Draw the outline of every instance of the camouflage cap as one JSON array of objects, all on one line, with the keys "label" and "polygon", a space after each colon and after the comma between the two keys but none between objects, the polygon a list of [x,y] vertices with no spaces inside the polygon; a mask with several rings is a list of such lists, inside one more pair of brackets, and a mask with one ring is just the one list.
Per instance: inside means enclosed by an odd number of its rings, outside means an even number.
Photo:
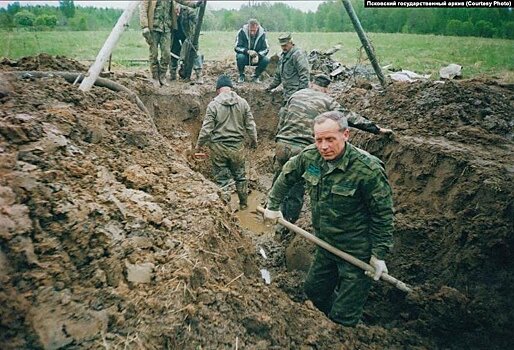
[{"label": "camouflage cap", "polygon": [[281,34],[278,38],[280,45],[282,45],[286,44],[292,40],[292,36],[291,33],[283,33],[285,34]]},{"label": "camouflage cap", "polygon": [[330,77],[325,74],[318,74],[314,76],[313,83],[314,83],[319,86],[324,87],[328,87],[331,82],[331,81]]}]

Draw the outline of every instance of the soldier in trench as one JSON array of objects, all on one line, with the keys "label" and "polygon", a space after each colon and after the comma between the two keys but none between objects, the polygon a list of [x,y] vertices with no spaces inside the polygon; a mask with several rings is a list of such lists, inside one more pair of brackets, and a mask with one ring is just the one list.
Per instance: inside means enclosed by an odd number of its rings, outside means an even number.
[{"label": "soldier in trench", "polygon": [[306,53],[297,47],[293,42],[291,34],[283,34],[279,36],[279,41],[282,51],[276,70],[273,81],[271,83],[265,90],[269,92],[277,87],[281,84],[283,85],[283,103],[285,104],[291,95],[297,91],[309,87],[310,67]]},{"label": "soldier in trench", "polygon": [[227,75],[222,75],[217,78],[216,89],[217,96],[209,103],[197,141],[196,148],[206,145],[209,146],[213,172],[216,183],[223,189],[222,196],[227,203],[231,200],[227,190],[230,180],[230,175],[234,178],[241,211],[247,209],[248,188],[246,177],[244,143],[246,134],[250,139],[250,147],[257,148],[257,136],[256,125],[248,103],[245,99],[239,96],[232,90],[233,86],[231,79]]},{"label": "soldier in trench", "polygon": [[[378,280],[383,272],[388,272],[384,258],[393,246],[393,208],[392,193],[383,164],[378,158],[354,146],[348,142],[350,134],[347,118],[340,111],[329,111],[314,118],[314,134],[315,144],[308,146],[284,165],[268,196],[267,207],[264,212],[264,219],[274,222],[283,217],[279,207],[291,187],[298,182],[304,182],[311,199],[312,224],[315,235],[333,246],[369,263],[375,270],[374,279]],[[372,283],[362,270],[317,246],[314,258],[305,281],[304,290],[310,300],[334,322],[347,326],[354,326],[359,322]]]},{"label": "soldier in trench", "polygon": [[[171,34],[177,26],[177,16],[175,10],[176,2],[186,6],[197,8],[204,0],[200,0],[195,3],[185,0],[142,0],[140,7],[140,23],[142,30],[142,34],[149,46],[149,55],[150,69],[152,77],[152,82],[155,87],[159,87],[162,85],[168,85],[166,81],[166,75],[171,58]],[[161,56],[159,62],[159,49]]]},{"label": "soldier in trench", "polygon": [[[318,74],[314,78],[309,87],[298,91],[291,95],[280,118],[275,139],[276,147],[274,161],[275,181],[278,177],[284,164],[292,157],[298,154],[306,147],[314,143],[314,136],[312,130],[313,121],[316,116],[329,111],[340,111],[347,118],[349,126],[375,134],[390,134],[392,130],[379,127],[371,121],[354,112],[348,110],[327,94],[331,80],[326,74]],[[303,183],[298,182],[290,188],[280,207],[285,219],[294,224],[298,219],[303,205],[304,193]],[[286,234],[288,229],[278,230]]]}]

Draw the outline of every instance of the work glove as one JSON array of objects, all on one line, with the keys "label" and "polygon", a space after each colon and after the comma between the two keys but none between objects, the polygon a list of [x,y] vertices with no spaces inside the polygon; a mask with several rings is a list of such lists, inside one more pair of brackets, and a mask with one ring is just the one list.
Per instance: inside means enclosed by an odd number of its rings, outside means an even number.
[{"label": "work glove", "polygon": [[380,260],[378,259],[374,256],[372,256],[369,263],[375,270],[374,274],[370,272],[366,272],[366,275],[373,278],[376,281],[378,281],[383,273],[388,273],[388,270],[384,260]]},{"label": "work glove", "polygon": [[266,208],[264,211],[263,216],[265,222],[271,222],[272,224],[276,224],[278,220],[279,219],[283,219],[283,216],[281,212],[280,211],[276,211],[270,210]]},{"label": "work glove", "polygon": [[196,8],[202,5],[203,1],[204,0],[198,0],[195,4],[195,8]]},{"label": "work glove", "polygon": [[257,56],[257,52],[253,50],[248,50],[247,52],[250,57],[254,57]]},{"label": "work glove", "polygon": [[152,38],[150,29],[148,27],[144,27],[142,31],[142,34],[146,41],[149,45],[152,43]]}]

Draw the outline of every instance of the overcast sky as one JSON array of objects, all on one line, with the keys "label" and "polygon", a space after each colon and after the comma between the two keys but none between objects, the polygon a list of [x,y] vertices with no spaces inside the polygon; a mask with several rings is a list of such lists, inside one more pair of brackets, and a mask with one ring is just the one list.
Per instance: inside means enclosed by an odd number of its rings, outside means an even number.
[{"label": "overcast sky", "polygon": [[[304,11],[315,11],[320,3],[324,1],[289,0],[291,1],[251,1],[254,3],[263,2],[267,2],[271,3],[278,2],[286,3],[293,7],[297,8]],[[126,8],[128,1],[89,1],[75,0],[76,6],[86,6],[105,7]],[[243,4],[248,4],[250,1],[226,1],[208,0],[208,8],[215,9],[219,9],[223,8],[230,9],[234,9],[238,8]],[[18,1],[23,5],[31,4],[36,5],[41,5],[48,4],[58,6],[58,0],[38,1],[34,0],[32,1]],[[15,2],[15,1],[0,0],[0,7],[6,7],[7,4]]]}]

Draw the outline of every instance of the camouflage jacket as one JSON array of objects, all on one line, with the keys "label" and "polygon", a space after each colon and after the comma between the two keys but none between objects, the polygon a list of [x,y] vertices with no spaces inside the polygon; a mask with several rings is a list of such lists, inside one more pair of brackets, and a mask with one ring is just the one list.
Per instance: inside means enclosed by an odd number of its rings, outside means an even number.
[{"label": "camouflage jacket", "polygon": [[309,145],[314,143],[313,128],[313,119],[320,114],[329,111],[339,111],[343,113],[348,120],[349,126],[376,134],[380,131],[376,124],[354,112],[352,112],[342,106],[334,99],[325,93],[309,88],[295,92],[289,99],[284,113],[281,115],[277,129],[276,141],[297,145]]},{"label": "camouflage jacket", "polygon": [[314,145],[308,146],[298,155],[290,159],[283,167],[282,172],[274,184],[268,198],[268,209],[273,210],[279,210],[281,202],[293,184],[299,181],[304,181],[311,200],[312,220],[315,235],[332,245],[350,254],[363,258],[373,254],[379,259],[383,259],[392,246],[393,224],[393,211],[392,192],[382,162],[377,158],[347,142],[342,157],[332,162],[328,162],[323,159]]},{"label": "camouflage jacket", "polygon": [[176,2],[189,7],[195,8],[197,7],[196,3],[192,3],[187,0],[142,0],[140,7],[140,22],[141,28],[147,27],[151,30],[166,32],[170,32],[177,27],[177,18],[174,7]]},{"label": "camouflage jacket", "polygon": [[290,51],[281,54],[275,74],[274,79],[269,87],[271,89],[275,88],[282,83],[283,89],[284,102],[287,101],[292,94],[301,89],[308,88],[310,75],[310,68],[306,54],[301,50],[295,46]]},{"label": "camouflage jacket", "polygon": [[190,41],[194,34],[196,26],[197,20],[197,14],[196,10],[190,9],[192,8],[182,7],[179,15],[177,21],[177,27],[174,29],[180,30],[185,38],[190,38]]},{"label": "camouflage jacket", "polygon": [[220,93],[214,100],[209,103],[198,138],[197,147],[210,143],[222,143],[228,146],[238,147],[244,140],[245,133],[247,134],[253,142],[257,143],[257,137],[256,126],[249,105],[245,99],[237,95],[234,91]]}]

